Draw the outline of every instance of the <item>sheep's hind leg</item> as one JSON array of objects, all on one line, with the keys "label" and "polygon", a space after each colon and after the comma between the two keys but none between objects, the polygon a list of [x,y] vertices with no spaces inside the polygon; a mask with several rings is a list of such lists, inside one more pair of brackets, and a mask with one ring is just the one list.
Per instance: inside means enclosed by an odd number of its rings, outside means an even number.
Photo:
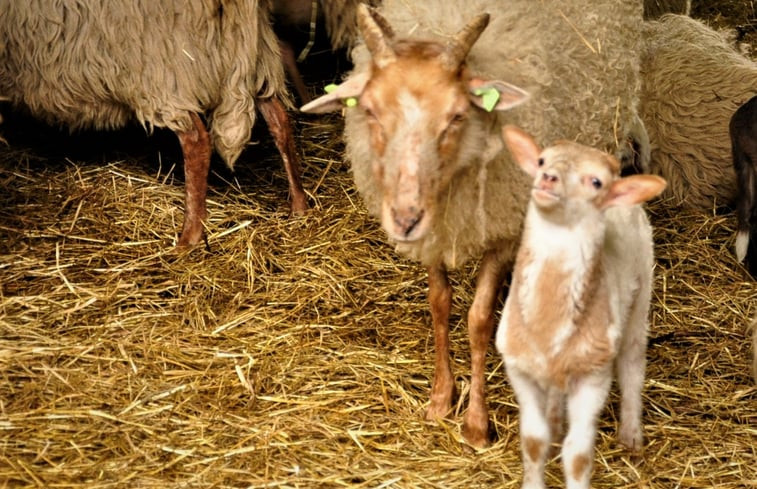
[{"label": "sheep's hind leg", "polygon": [[184,157],[185,189],[185,212],[183,228],[178,241],[178,246],[184,246],[197,244],[203,236],[203,222],[207,215],[206,207],[207,181],[210,162],[211,146],[209,134],[199,116],[195,113],[190,114],[193,126],[191,129],[177,133]]},{"label": "sheep's hind leg", "polygon": [[267,123],[270,132],[282,158],[287,175],[291,200],[291,214],[298,215],[304,214],[308,208],[307,199],[301,183],[299,157],[295,147],[292,128],[287,113],[279,99],[273,98],[258,100],[258,107]]},{"label": "sheep's hind leg", "polygon": [[485,395],[485,380],[486,354],[492,335],[494,327],[494,312],[501,287],[506,266],[499,254],[495,252],[489,252],[484,256],[479,273],[474,300],[468,314],[468,324],[471,355],[471,381],[469,405],[464,417],[463,436],[467,443],[475,447],[483,447],[489,444],[488,411]]},{"label": "sheep's hind leg", "polygon": [[431,420],[445,417],[450,412],[452,400],[455,392],[454,380],[451,369],[449,356],[450,352],[449,341],[449,319],[452,290],[449,283],[446,271],[442,265],[428,267],[429,301],[431,310],[434,333],[435,364],[434,377],[430,397],[430,404],[425,418]]}]

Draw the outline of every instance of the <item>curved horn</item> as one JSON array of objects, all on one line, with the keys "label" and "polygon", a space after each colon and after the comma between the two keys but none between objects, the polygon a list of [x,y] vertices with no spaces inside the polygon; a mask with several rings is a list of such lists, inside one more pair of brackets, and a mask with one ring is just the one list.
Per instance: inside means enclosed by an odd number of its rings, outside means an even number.
[{"label": "curved horn", "polygon": [[463,29],[456,34],[448,48],[445,58],[446,64],[451,68],[457,68],[464,61],[473,45],[487,26],[491,16],[487,13],[482,13],[469,22]]},{"label": "curved horn", "polygon": [[358,7],[358,26],[362,36],[375,64],[381,68],[396,60],[396,55],[390,43],[394,33],[386,20],[376,11],[361,3]]}]

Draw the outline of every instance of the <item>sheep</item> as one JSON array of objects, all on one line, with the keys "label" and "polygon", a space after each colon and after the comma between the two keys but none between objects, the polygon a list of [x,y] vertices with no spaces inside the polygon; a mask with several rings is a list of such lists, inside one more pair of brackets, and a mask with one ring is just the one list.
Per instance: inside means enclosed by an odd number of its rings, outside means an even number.
[{"label": "sheep", "polygon": [[542,151],[529,134],[513,126],[503,128],[504,141],[518,163],[533,179],[530,202],[525,219],[523,235],[496,337],[496,345],[519,404],[524,488],[544,488],[544,467],[551,438],[558,432],[565,406],[570,423],[561,451],[567,488],[589,488],[597,417],[603,408],[612,382],[614,362],[621,392],[620,443],[637,452],[642,446],[641,395],[644,379],[648,311],[650,304],[654,261],[652,230],[641,204],[661,193],[666,181],[654,175],[636,175],[620,178],[620,162],[607,152],[564,140]]},{"label": "sheep", "polygon": [[[250,137],[258,108],[264,117],[282,157],[288,175],[292,213],[301,214],[308,208],[299,175],[299,161],[285,107],[289,104],[277,42],[269,22],[270,0],[181,0],[104,2],[96,0],[0,0],[0,27],[4,33],[0,49],[0,92],[48,123],[68,125],[72,130],[87,127],[98,129],[120,128],[134,118],[149,130],[155,127],[165,127],[177,133],[184,156],[185,188],[185,218],[178,245],[192,245],[201,241],[206,208],[207,179],[212,145],[231,168]],[[208,116],[210,133],[200,116]]]},{"label": "sheep", "polygon": [[690,15],[691,11],[691,0],[644,0],[644,19],[653,19],[658,18],[664,14],[671,13],[686,15]]},{"label": "sheep", "polygon": [[733,112],[757,92],[757,64],[737,52],[726,36],[687,16],[668,14],[655,21],[645,21],[643,28],[644,46],[641,63],[642,90],[640,112],[651,142],[652,157],[649,171],[666,179],[669,185],[663,195],[670,205],[711,211],[716,206],[732,204],[736,193],[736,176],[732,166],[728,125]]},{"label": "sheep", "polygon": [[737,222],[737,233],[735,241],[735,250],[738,261],[745,263],[751,275],[757,277],[757,95],[736,110],[729,123],[729,131],[732,149],[733,167],[737,176],[738,195],[736,200]]},{"label": "sheep", "polygon": [[494,325],[494,309],[506,274],[512,264],[527,203],[528,180],[504,150],[499,128],[510,120],[549,140],[563,135],[626,157],[632,149],[629,139],[643,140],[643,127],[636,113],[642,2],[545,0],[536,10],[530,0],[444,0],[421,2],[384,0],[381,12],[360,6],[357,21],[364,44],[353,49],[354,70],[334,90],[302,107],[305,112],[323,112],[344,109],[346,152],[356,185],[370,213],[376,216],[399,253],[424,265],[428,273],[428,290],[435,345],[435,367],[426,419],[438,419],[450,414],[455,388],[449,357],[449,321],[452,293],[447,271],[481,257],[474,300],[468,312],[471,365],[470,397],[463,421],[463,437],[470,446],[483,447],[489,442],[484,380],[486,353]]},{"label": "sheep", "polygon": [[[356,13],[358,3],[365,3],[372,6],[377,6],[380,0],[279,0],[274,2],[273,9],[273,18],[277,28],[282,58],[287,74],[299,97],[303,103],[309,102],[312,98],[297,67],[297,62],[302,62],[308,55],[315,42],[316,32],[319,25],[324,25],[331,45],[332,50],[348,49],[352,47],[357,37]],[[303,49],[296,58],[291,37],[297,32],[308,32],[308,41]]]}]

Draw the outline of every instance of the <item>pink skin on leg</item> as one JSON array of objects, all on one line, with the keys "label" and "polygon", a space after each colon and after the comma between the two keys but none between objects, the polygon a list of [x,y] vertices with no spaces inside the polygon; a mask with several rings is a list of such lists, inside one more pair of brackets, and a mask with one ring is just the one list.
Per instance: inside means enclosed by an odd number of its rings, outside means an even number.
[{"label": "pink skin on leg", "polygon": [[190,113],[193,128],[177,133],[184,157],[185,187],[185,214],[183,228],[178,241],[178,246],[185,246],[197,244],[203,236],[203,222],[207,215],[206,206],[207,182],[210,161],[211,147],[210,138],[204,125],[196,113]]},{"label": "pink skin on leg", "polygon": [[266,121],[271,134],[282,158],[287,175],[291,200],[291,214],[296,215],[303,215],[308,208],[306,196],[301,183],[299,157],[295,147],[292,128],[287,114],[282,103],[277,98],[258,99],[258,108]]}]

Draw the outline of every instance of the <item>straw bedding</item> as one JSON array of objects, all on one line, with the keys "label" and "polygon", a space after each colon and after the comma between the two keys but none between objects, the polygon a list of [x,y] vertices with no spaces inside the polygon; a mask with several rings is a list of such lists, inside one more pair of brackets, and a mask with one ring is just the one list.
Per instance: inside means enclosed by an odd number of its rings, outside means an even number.
[{"label": "straw bedding", "polygon": [[[489,356],[488,395],[498,442],[475,454],[460,441],[460,415],[439,423],[422,421],[433,369],[431,333],[423,270],[395,254],[357,196],[343,158],[340,117],[303,119],[299,125],[306,159],[303,176],[315,207],[305,218],[288,218],[285,197],[286,182],[275,152],[262,131],[241,158],[234,177],[218,163],[209,194],[208,248],[173,249],[182,214],[183,189],[173,166],[182,161],[170,133],[147,138],[138,131],[64,136],[6,113],[2,131],[10,146],[0,148],[0,443],[0,487],[105,488],[226,487],[421,488],[518,487],[521,471],[516,406],[493,346]],[[757,487],[757,392],[750,376],[749,318],[756,312],[757,287],[731,253],[735,218],[732,212],[680,213],[659,202],[649,207],[655,230],[657,262],[643,418],[647,443],[642,460],[631,460],[615,443],[617,396],[602,414],[593,487],[664,488]],[[461,407],[467,394],[468,345],[462,315],[472,298],[474,264],[453,276],[456,293],[452,337]],[[558,488],[562,479],[557,459],[547,469],[548,484]]]}]

